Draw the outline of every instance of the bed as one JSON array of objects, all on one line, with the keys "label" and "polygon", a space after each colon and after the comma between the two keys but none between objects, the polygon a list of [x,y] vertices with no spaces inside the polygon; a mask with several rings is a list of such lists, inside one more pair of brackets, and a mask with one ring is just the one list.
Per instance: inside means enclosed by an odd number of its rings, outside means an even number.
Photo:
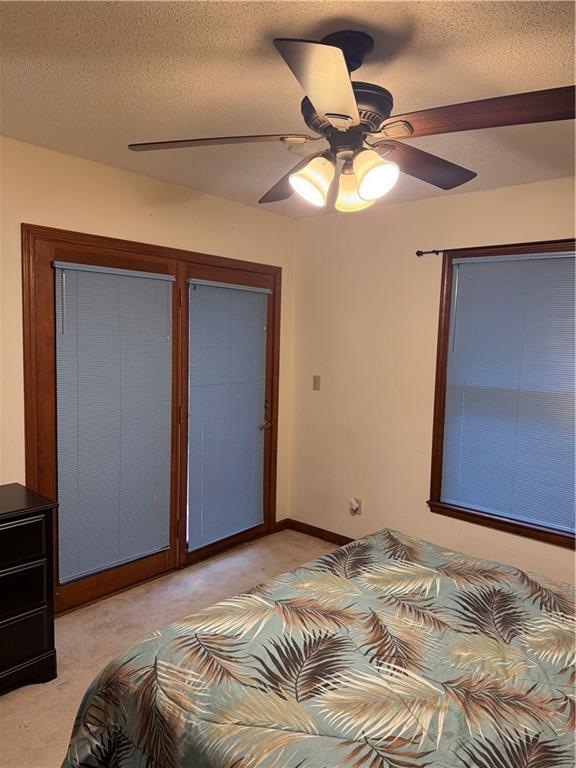
[{"label": "bed", "polygon": [[496,562],[479,561],[388,529],[351,543],[275,579],[201,611],[151,635],[110,663],[94,681],[80,706],[63,768],[425,768],[568,768],[574,766],[574,589]]}]

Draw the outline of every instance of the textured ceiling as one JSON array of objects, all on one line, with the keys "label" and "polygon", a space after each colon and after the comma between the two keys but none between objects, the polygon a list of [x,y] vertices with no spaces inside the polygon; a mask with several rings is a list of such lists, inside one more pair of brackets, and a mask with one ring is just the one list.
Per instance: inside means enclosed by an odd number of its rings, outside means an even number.
[{"label": "textured ceiling", "polygon": [[[271,43],[276,36],[318,39],[332,31],[348,28],[366,30],[375,37],[375,52],[353,78],[378,83],[394,93],[396,114],[451,103],[565,85],[573,82],[574,4],[566,2],[269,2],[0,2],[1,132],[6,136],[180,184],[251,205],[296,162],[302,150],[279,145],[235,146],[131,154],[125,146],[130,142],[251,133],[302,132],[306,129],[300,116],[301,89]],[[460,190],[470,191],[570,175],[574,164],[573,121],[420,138],[412,143],[477,171],[479,176]],[[404,175],[386,201],[394,202],[450,194]],[[293,218],[318,212],[294,199],[265,208]]]}]

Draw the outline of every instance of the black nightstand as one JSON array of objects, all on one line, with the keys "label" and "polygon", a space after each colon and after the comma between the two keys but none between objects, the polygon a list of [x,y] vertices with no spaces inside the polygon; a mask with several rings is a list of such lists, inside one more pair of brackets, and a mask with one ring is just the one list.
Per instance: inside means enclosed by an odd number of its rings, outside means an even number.
[{"label": "black nightstand", "polygon": [[17,483],[0,486],[0,693],[24,684],[45,682],[56,677],[56,654],[54,643],[53,547],[52,531],[56,502],[38,494]]}]

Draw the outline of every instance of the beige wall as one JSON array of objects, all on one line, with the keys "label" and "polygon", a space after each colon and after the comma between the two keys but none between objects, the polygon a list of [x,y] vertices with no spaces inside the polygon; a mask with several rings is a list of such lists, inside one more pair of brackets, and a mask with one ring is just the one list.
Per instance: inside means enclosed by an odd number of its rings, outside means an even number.
[{"label": "beige wall", "polygon": [[20,223],[24,222],[134,240],[277,265],[283,268],[282,350],[281,355],[278,503],[278,517],[288,515],[291,411],[292,305],[293,292],[292,269],[292,223],[285,218],[135,174],[3,138],[0,145],[0,313],[0,360],[0,482],[24,482],[24,442]]},{"label": "beige wall", "polygon": [[[288,516],[354,537],[388,526],[483,557],[498,559],[565,579],[572,578],[573,557],[565,550],[431,514],[424,503],[428,496],[440,259],[434,256],[416,259],[416,248],[453,247],[566,237],[573,235],[573,185],[566,179],[472,194],[462,194],[402,205],[381,205],[361,214],[327,216],[293,222],[278,216],[131,173],[10,140],[0,140],[0,482],[24,481],[20,222],[33,223],[282,265],[283,271],[282,354],[281,368],[278,518]],[[352,495],[362,497],[365,511],[358,519],[348,515],[347,500]],[[322,375],[322,391],[311,391],[312,374]]]},{"label": "beige wall", "polygon": [[[363,213],[346,216],[332,215],[297,222],[295,243],[296,265],[295,298],[294,440],[291,509],[294,518],[356,538],[386,526],[485,558],[496,559],[567,580],[573,578],[573,558],[570,551],[430,513],[425,503],[429,493],[432,417],[441,258],[436,256],[414,257],[417,249],[447,248],[570,237],[574,231],[574,190],[569,180],[557,180],[478,193],[451,195],[414,203],[375,207]],[[363,516],[351,518],[346,505],[350,496],[363,498]],[[322,375],[321,392],[312,391],[312,374]]]}]

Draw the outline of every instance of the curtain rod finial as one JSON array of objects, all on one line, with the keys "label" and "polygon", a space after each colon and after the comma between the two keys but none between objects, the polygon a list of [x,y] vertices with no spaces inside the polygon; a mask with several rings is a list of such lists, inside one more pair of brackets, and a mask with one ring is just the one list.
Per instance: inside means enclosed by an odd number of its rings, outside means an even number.
[{"label": "curtain rod finial", "polygon": [[439,255],[444,252],[434,249],[432,250],[425,251],[421,250],[417,250],[416,253],[416,257],[420,257],[424,255],[431,254]]}]

